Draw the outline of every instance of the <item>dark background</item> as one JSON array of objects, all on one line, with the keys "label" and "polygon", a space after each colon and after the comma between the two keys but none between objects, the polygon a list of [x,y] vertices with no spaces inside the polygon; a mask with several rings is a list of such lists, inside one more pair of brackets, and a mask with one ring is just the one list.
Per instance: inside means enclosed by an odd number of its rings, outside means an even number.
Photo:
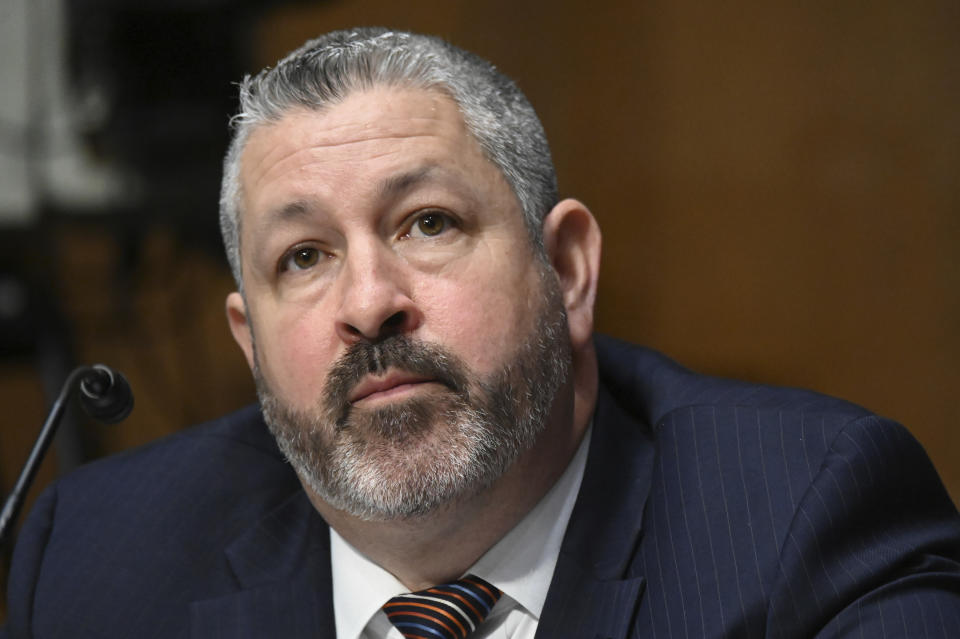
[{"label": "dark background", "polygon": [[135,446],[245,404],[255,398],[249,372],[225,325],[222,300],[233,287],[216,233],[218,178],[235,81],[320,32],[364,23],[433,32],[488,58],[518,81],[540,113],[552,144],[562,193],[584,200],[602,224],[605,248],[598,309],[598,329],[657,348],[699,371],[810,388],[842,396],[906,423],[928,450],[955,499],[960,495],[960,207],[960,5],[953,0],[771,3],[758,0],[712,3],[677,1],[549,2],[372,0],[365,2],[71,2],[70,64],[74,83],[110,83],[112,117],[84,138],[95,152],[120,164],[139,179],[136,198],[92,215],[72,216],[69,204],[46,205],[35,228],[0,233],[1,265],[21,276],[31,292],[29,310],[5,325],[0,371],[0,401],[7,412],[0,434],[0,484],[8,492],[35,436],[60,371],[76,363],[102,361],[124,370],[136,392],[136,412],[121,426],[103,427],[78,418],[46,461],[31,498],[60,471],[90,458]]}]

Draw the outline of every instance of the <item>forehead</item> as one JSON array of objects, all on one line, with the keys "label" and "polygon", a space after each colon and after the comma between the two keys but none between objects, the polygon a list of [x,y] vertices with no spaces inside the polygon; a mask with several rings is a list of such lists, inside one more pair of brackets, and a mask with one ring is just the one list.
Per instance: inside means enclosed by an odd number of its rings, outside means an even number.
[{"label": "forehead", "polygon": [[251,133],[241,156],[240,180],[246,204],[252,204],[249,199],[282,178],[302,177],[315,170],[337,171],[362,169],[368,172],[418,160],[430,160],[446,165],[483,163],[500,173],[486,158],[477,142],[469,132],[455,103],[442,92],[420,89],[377,88],[350,94],[342,101],[319,111],[298,108],[290,111],[277,122],[260,126]]}]

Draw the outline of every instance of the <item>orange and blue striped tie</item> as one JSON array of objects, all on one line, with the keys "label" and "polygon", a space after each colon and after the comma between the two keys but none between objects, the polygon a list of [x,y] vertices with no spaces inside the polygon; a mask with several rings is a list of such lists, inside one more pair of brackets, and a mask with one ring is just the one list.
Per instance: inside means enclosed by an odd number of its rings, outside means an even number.
[{"label": "orange and blue striped tie", "polygon": [[413,593],[400,595],[389,600],[383,607],[390,621],[408,639],[466,639],[486,617],[501,595],[500,590],[484,580],[473,575],[468,575],[460,580]]}]

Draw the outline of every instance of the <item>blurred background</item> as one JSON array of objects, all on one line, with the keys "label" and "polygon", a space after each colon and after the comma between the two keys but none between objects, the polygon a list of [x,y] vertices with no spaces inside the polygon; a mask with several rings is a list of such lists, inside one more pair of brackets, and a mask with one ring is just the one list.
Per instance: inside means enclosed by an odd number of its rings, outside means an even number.
[{"label": "blurred background", "polygon": [[[553,147],[562,193],[586,201],[601,223],[606,241],[598,307],[599,330],[651,346],[702,372],[810,388],[847,398],[906,424],[927,448],[955,500],[960,496],[960,4],[953,0],[817,2],[618,0],[603,3],[483,0],[365,1],[187,0],[0,0],[0,400],[5,416],[0,433],[0,493],[8,493],[66,373],[78,363],[105,362],[125,372],[137,396],[134,414],[118,427],[94,425],[75,412],[65,421],[26,504],[56,476],[90,459],[134,447],[254,400],[249,372],[226,327],[222,303],[232,284],[217,232],[218,179],[237,82],[319,32],[365,23],[436,33],[489,59],[517,81],[538,109]],[[10,548],[1,550],[5,577]]]}]

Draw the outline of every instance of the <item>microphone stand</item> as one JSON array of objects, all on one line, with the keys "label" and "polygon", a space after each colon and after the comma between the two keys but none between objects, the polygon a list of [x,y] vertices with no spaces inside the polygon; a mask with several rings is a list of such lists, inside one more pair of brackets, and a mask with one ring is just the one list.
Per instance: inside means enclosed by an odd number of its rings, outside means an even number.
[{"label": "microphone stand", "polygon": [[[5,544],[13,524],[18,516],[27,492],[35,476],[41,462],[51,442],[71,396],[77,388],[81,387],[88,398],[97,399],[105,392],[98,379],[106,372],[113,380],[110,369],[102,365],[77,367],[70,373],[52,407],[37,439],[12,490],[0,512],[0,546]],[[113,421],[119,421],[127,416],[132,405],[132,395],[125,411],[121,410]],[[97,376],[97,380],[90,376]]]}]

